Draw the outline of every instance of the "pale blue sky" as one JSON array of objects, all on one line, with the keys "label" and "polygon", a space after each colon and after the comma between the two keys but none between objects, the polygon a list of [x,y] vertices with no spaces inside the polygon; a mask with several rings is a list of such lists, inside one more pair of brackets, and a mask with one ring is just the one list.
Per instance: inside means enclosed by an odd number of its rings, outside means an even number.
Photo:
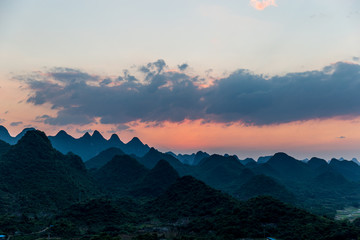
[{"label": "pale blue sky", "polygon": [[32,0],[34,1],[3,0],[0,3],[0,63],[3,73],[10,71],[37,70],[42,67],[64,66],[92,70],[98,73],[115,74],[134,64],[138,65],[163,58],[171,67],[186,62],[199,74],[210,68],[220,73],[224,71],[233,71],[239,68],[244,68],[261,73],[279,74],[287,72],[317,69],[334,62],[351,60],[355,56],[360,56],[360,1],[356,0],[280,0],[276,1],[277,7],[271,6],[260,12],[251,7],[248,0],[207,1],[96,1],[88,0],[64,1]]}]

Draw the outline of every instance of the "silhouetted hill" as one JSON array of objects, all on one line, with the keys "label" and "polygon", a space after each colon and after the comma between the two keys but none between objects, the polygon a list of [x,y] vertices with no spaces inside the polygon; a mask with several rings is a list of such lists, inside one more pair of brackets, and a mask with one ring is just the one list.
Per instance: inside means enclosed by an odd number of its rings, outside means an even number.
[{"label": "silhouetted hill", "polygon": [[286,187],[279,183],[274,179],[268,176],[262,175],[256,175],[243,184],[238,191],[237,196],[239,199],[244,200],[263,195],[271,196],[282,201],[289,203],[294,203],[295,199],[295,195],[287,190]]},{"label": "silhouetted hill", "polygon": [[265,175],[270,176],[276,178],[281,175],[280,174],[280,173],[275,170],[277,169],[275,169],[268,164],[251,164],[251,163],[246,166],[246,167],[251,169],[252,171],[258,175],[262,174]]},{"label": "silhouetted hill", "polygon": [[58,209],[69,205],[77,201],[81,192],[84,199],[94,195],[97,191],[96,187],[87,173],[84,164],[78,156],[72,154],[64,155],[53,148],[49,140],[43,132],[31,130],[33,131],[27,131],[23,138],[20,139],[17,144],[13,146],[1,157],[0,166],[0,189],[15,196],[16,200],[15,204],[21,205],[21,209],[14,209],[14,211],[41,211],[45,212]]},{"label": "silhouetted hill", "polygon": [[150,150],[138,161],[140,162],[145,166],[150,169],[154,167],[157,163],[159,161],[162,159],[166,160],[171,159],[174,161],[178,161],[175,157],[171,156],[172,155],[162,153],[154,148],[150,148]]},{"label": "silhouetted hill", "polygon": [[198,165],[199,168],[200,166],[202,170],[207,170],[215,168],[220,166],[225,165],[230,168],[234,169],[234,171],[244,170],[244,167],[235,157],[231,156],[225,157],[227,156],[223,156],[216,154],[214,154],[209,157],[203,159]]},{"label": "silhouetted hill", "polygon": [[188,217],[202,216],[215,215],[218,209],[231,207],[235,202],[232,198],[208,186],[204,183],[191,176],[185,176],[180,178],[155,200],[148,203],[148,207],[149,211],[161,218],[169,220],[175,220]]},{"label": "silhouetted hill", "polygon": [[140,140],[139,138],[135,137],[124,146],[123,151],[128,154],[133,154],[140,157],[144,156],[150,149],[150,148],[147,144],[143,144]]},{"label": "silhouetted hill", "polygon": [[243,160],[240,160],[240,164],[241,163],[245,166],[249,164],[256,164],[256,161],[252,158],[247,158]]},{"label": "silhouetted hill", "polygon": [[12,145],[17,143],[19,139],[20,139],[24,136],[26,132],[32,130],[36,130],[33,128],[26,128],[15,137],[12,137],[9,133],[7,129],[3,126],[0,125],[0,140],[4,141]]},{"label": "silhouetted hill", "polygon": [[219,155],[213,155],[202,160],[198,165],[194,166],[185,165],[169,154],[164,154],[153,148],[151,148],[147,154],[142,158],[137,160],[148,168],[150,168],[162,159],[167,161],[179,174],[180,176],[191,175],[203,181],[211,186],[229,193],[233,193],[243,182],[249,179],[254,175],[252,171],[243,166],[236,157],[232,156],[227,157]]},{"label": "silhouetted hill", "polygon": [[34,128],[26,128],[22,130],[15,138],[15,143],[16,143],[29,131],[33,131],[37,129]]},{"label": "silhouetted hill", "polygon": [[345,161],[347,160],[341,161],[336,159],[332,159],[329,164],[329,166],[339,173],[348,180],[350,181],[354,181],[359,182],[360,180],[360,166],[355,163],[356,162],[350,161]]},{"label": "silhouetted hill", "polygon": [[109,140],[107,140],[103,137],[99,131],[95,130],[93,134],[91,135],[87,132],[81,137],[77,139],[72,137],[62,130],[55,136],[49,137],[54,147],[63,153],[72,152],[81,156],[84,161],[86,161],[94,157],[104,150],[108,149],[113,147],[121,149],[124,153],[129,155],[133,154],[137,156],[141,157],[150,150],[149,146],[142,143],[139,139],[135,137],[125,145],[116,134],[113,134]]},{"label": "silhouetted hill", "polygon": [[267,162],[267,161],[271,159],[272,156],[262,156],[258,158],[257,163],[258,163],[262,164]]},{"label": "silhouetted hill", "polygon": [[132,191],[132,195],[138,196],[151,197],[157,196],[164,192],[167,188],[175,182],[179,177],[177,171],[165,160],[160,160],[155,166],[155,167],[148,172],[136,187],[134,191]]},{"label": "silhouetted hill", "polygon": [[108,141],[111,146],[115,146],[120,144],[121,146],[121,142],[122,142],[117,134],[112,134],[109,140]]},{"label": "silhouetted hill", "polygon": [[[98,233],[111,230],[117,230],[119,226],[127,224],[136,223],[137,219],[131,211],[135,207],[139,207],[129,199],[125,204],[120,201],[126,201],[124,200],[110,201],[110,200],[99,198],[101,199],[95,199],[85,202],[72,205],[61,214],[56,217],[52,231],[56,235],[68,238],[81,234]],[[131,206],[128,205],[135,205]]]},{"label": "silhouetted hill", "polygon": [[193,165],[195,156],[195,153],[189,154],[179,154],[177,155],[171,152],[167,153],[169,154],[176,158],[184,164]]},{"label": "silhouetted hill", "polygon": [[[85,161],[93,157],[102,151],[106,149],[111,147],[98,131],[94,131],[94,133],[92,136],[88,133],[86,133],[81,137],[77,139],[72,137],[62,130],[55,136],[49,137],[54,147],[63,153],[72,152],[82,157],[83,161]],[[121,145],[122,141],[117,144]]]},{"label": "silhouetted hill", "polygon": [[89,160],[85,162],[85,167],[86,165],[87,169],[98,169],[105,165],[108,162],[116,155],[125,155],[125,153],[121,150],[118,148],[112,147],[110,148],[105,150],[101,152],[97,155]]},{"label": "silhouetted hill", "polygon": [[223,156],[214,154],[209,157],[204,159],[197,165],[193,174],[195,177],[203,181],[212,187],[231,193],[241,184],[245,181],[249,179],[254,175],[252,171],[244,167],[236,158],[232,156],[228,157]]},{"label": "silhouetted hill", "polygon": [[[58,132],[56,136],[50,136],[48,137],[54,147],[55,148],[59,151],[65,154],[69,152],[71,152],[71,148],[73,150],[77,148],[78,147],[74,146],[76,143],[76,139],[71,136],[68,134],[63,130],[62,130]],[[84,156],[78,155],[82,157]],[[72,152],[76,153],[75,151]]]},{"label": "silhouetted hill", "polygon": [[186,176],[179,179],[163,194],[146,205],[146,209],[160,219],[167,221],[175,222],[181,226],[181,230],[195,237],[200,237],[210,239],[214,236],[221,239],[263,238],[264,236],[270,236],[281,239],[304,239],[317,240],[340,239],[356,239],[360,231],[350,224],[345,222],[337,222],[311,214],[303,210],[293,207],[271,197],[259,197],[251,199],[245,202],[239,202],[217,190],[213,189],[202,182],[190,176]]},{"label": "silhouetted hill", "polygon": [[4,126],[0,125],[0,140],[4,141],[4,142],[13,144],[14,139],[13,141],[13,139],[6,128]]},{"label": "silhouetted hill", "polygon": [[199,151],[197,153],[187,154],[179,154],[177,155],[171,152],[168,152],[169,154],[178,159],[181,163],[189,165],[198,165],[198,164],[202,159],[211,156],[205,152]]},{"label": "silhouetted hill", "polygon": [[332,172],[336,173],[336,171],[323,159],[322,159],[314,157],[307,162],[307,165],[309,169],[310,175],[311,173],[312,178],[316,178],[319,175],[323,173],[327,173]]},{"label": "silhouetted hill", "polygon": [[236,205],[232,207],[228,207],[229,211],[219,209],[215,216],[199,218],[196,219],[184,227],[184,231],[195,233],[198,236],[212,236],[210,233],[222,239],[263,239],[269,236],[278,239],[301,239],[314,240],[345,239],[355,239],[358,235],[358,229],[348,223],[337,222],[311,214],[303,210],[293,207],[271,197],[260,196]]},{"label": "silhouetted hill", "polygon": [[319,168],[326,168],[328,165],[328,163],[323,159],[318,158],[314,157],[310,159],[307,163],[307,164],[311,169],[315,170]]},{"label": "silhouetted hill", "polygon": [[298,180],[302,180],[305,178],[309,177],[309,172],[307,164],[297,160],[294,158],[284,153],[277,153],[272,157],[265,164],[270,166],[273,170],[274,168],[279,175],[280,176],[276,176],[276,177],[284,179]]},{"label": "silhouetted hill", "polygon": [[101,187],[112,193],[123,195],[128,195],[128,192],[133,189],[137,182],[141,180],[148,172],[150,171],[146,168],[135,159],[127,155],[116,155],[112,160],[107,163],[96,172],[95,173],[95,177]]},{"label": "silhouetted hill", "polygon": [[2,155],[8,151],[9,150],[10,150],[11,145],[4,141],[0,140],[0,157],[1,159],[1,155]]},{"label": "silhouetted hill", "polygon": [[198,151],[195,155],[193,163],[193,165],[198,165],[201,161],[202,160],[205,158],[209,157],[210,155],[208,153],[200,151]]},{"label": "silhouetted hill", "polygon": [[[358,234],[358,230],[348,224],[334,221],[311,214],[301,209],[299,209],[284,203],[271,197],[257,197],[245,202],[243,208],[245,211],[236,218],[233,223],[233,226],[248,226],[247,223],[253,226],[247,234],[250,235],[252,231],[256,231],[257,227],[263,230],[267,236],[272,236],[278,239],[298,239],[317,240],[340,239],[354,239]],[[252,237],[262,237],[259,232]],[[241,218],[240,216],[245,216],[248,214],[246,218]]]},{"label": "silhouetted hill", "polygon": [[163,153],[159,151],[154,148],[151,148],[142,158],[138,158],[138,161],[142,164],[149,169],[151,169],[161,160],[165,160],[178,172],[180,176],[182,176],[188,173],[190,168],[188,165],[183,164],[177,159],[171,155]]},{"label": "silhouetted hill", "polygon": [[321,173],[317,176],[314,178],[313,183],[327,189],[331,189],[335,187],[345,187],[351,183],[345,179],[347,178],[344,177],[340,174],[334,171],[330,171],[332,170],[325,172]]}]

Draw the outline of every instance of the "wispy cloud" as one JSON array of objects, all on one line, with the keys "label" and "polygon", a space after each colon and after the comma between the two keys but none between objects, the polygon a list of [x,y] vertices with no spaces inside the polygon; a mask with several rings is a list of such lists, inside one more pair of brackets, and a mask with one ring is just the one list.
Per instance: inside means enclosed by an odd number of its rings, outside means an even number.
[{"label": "wispy cloud", "polygon": [[250,0],[250,5],[253,7],[257,10],[263,10],[267,7],[272,6],[277,6],[275,0]]},{"label": "wispy cloud", "polygon": [[94,131],[91,129],[84,129],[86,130],[80,129],[76,129],[76,132],[82,134],[84,134],[88,132],[88,133],[92,133]]},{"label": "wispy cloud", "polygon": [[[161,60],[141,67],[132,75],[126,70],[122,76],[110,77],[91,76],[83,72],[80,76],[90,76],[81,78],[77,81],[64,81],[66,74],[59,78],[57,74],[53,72],[30,77],[22,76],[23,80],[31,92],[27,102],[36,105],[49,104],[58,112],[56,116],[43,115],[35,119],[51,125],[84,124],[95,123],[100,119],[101,124],[126,124],[136,121],[161,123],[165,121],[174,122],[181,122],[185,120],[202,120],[206,122],[217,122],[226,123],[239,122],[252,125],[268,125],[315,119],[326,119],[335,117],[350,118],[360,116],[360,64],[340,62],[327,66],[321,70],[291,73],[281,76],[266,77],[262,75],[255,74],[245,69],[238,70],[223,78],[214,80],[212,84],[204,84],[203,78],[191,75],[185,72],[169,71],[165,62]],[[111,84],[102,84],[105,79],[110,79]],[[140,80],[134,76],[144,76]],[[71,78],[76,77],[73,70]]]},{"label": "wispy cloud", "polygon": [[18,122],[14,122],[10,123],[10,126],[18,126],[24,123],[20,121]]},{"label": "wispy cloud", "polygon": [[131,127],[125,124],[117,124],[116,128],[113,128],[107,132],[110,133],[117,133],[123,131],[133,132],[135,130],[131,129]]}]

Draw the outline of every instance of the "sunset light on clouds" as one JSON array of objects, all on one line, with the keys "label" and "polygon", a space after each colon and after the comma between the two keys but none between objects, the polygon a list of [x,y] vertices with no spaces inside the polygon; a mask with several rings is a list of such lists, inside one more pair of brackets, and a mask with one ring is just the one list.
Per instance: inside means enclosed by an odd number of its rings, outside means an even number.
[{"label": "sunset light on clouds", "polygon": [[315,156],[325,157],[360,157],[360,44],[360,2],[351,0],[341,1],[286,1],[282,0],[220,1],[152,1],[38,1],[34,3],[5,0],[0,3],[0,111],[0,122],[13,136],[26,127],[35,127],[52,136],[62,129],[79,138],[87,131],[99,130],[107,139],[114,132],[125,142],[136,136],[144,142],[161,150],[186,153],[202,150],[210,152],[237,154],[242,157],[268,155],[282,150],[300,158]]},{"label": "sunset light on clouds", "polygon": [[277,6],[275,2],[275,0],[252,0],[250,1],[251,7],[252,5],[255,9],[259,10],[263,10],[267,7],[272,6]]}]

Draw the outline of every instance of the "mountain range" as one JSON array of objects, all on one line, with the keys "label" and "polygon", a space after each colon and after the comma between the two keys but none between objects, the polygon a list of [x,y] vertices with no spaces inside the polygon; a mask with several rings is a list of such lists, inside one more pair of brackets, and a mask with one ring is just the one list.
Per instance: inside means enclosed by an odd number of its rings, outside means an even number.
[{"label": "mountain range", "polygon": [[[360,199],[360,167],[355,160],[349,161],[343,159],[327,161],[319,158],[312,158],[308,161],[298,160],[284,153],[277,153],[272,156],[261,157],[256,161],[250,158],[240,160],[237,156],[210,154],[200,151],[195,154],[175,154],[171,152],[163,153],[142,143],[138,138],[134,138],[125,145],[115,133],[108,141],[96,130],[92,135],[86,133],[83,137],[76,139],[69,135],[65,131],[61,131],[56,135],[48,138],[53,147],[62,153],[82,153],[84,159],[92,157],[84,162],[86,168],[91,170],[92,177],[97,179],[105,166],[115,158],[123,157],[132,159],[145,169],[143,174],[134,182],[134,186],[118,187],[116,196],[139,192],[141,179],[145,178],[145,172],[155,167],[160,160],[165,160],[180,176],[191,175],[203,181],[210,186],[242,199],[249,198],[253,196],[264,194],[270,195],[322,214],[335,215],[337,209],[350,205]],[[257,192],[248,191],[247,195],[239,193],[246,188],[243,184],[248,182],[254,186],[262,185],[263,179],[255,177],[259,175],[263,175],[272,179],[271,181],[281,186],[275,188],[271,191],[264,190]],[[14,146],[0,141],[0,154],[6,152]],[[9,138],[8,131],[2,127],[0,138],[4,139]],[[280,192],[289,192],[293,197],[281,197]],[[19,136],[23,134],[33,129],[24,129]],[[115,171],[117,168],[109,169]]]},{"label": "mountain range", "polygon": [[[143,143],[138,137],[134,137],[127,143],[122,142],[117,134],[112,134],[108,140],[103,137],[99,131],[95,130],[91,136],[87,131],[81,138],[74,138],[63,130],[61,130],[54,136],[50,136],[48,137],[52,144],[56,149],[64,154],[71,152],[81,157],[85,162],[96,156],[101,152],[110,148],[118,148],[126,154],[129,155],[134,155],[138,157],[142,157],[151,149],[148,145]],[[176,154],[172,152],[166,152],[165,154],[171,155],[182,163],[188,165],[198,165],[201,161],[203,159],[210,156],[207,152],[199,151],[191,154]],[[14,137],[12,137],[4,126],[0,125],[0,140],[13,145],[28,131],[31,130],[36,130],[33,128],[24,128],[19,134]],[[255,162],[260,164],[265,163],[270,160],[272,156],[260,156],[256,162],[253,158],[248,158],[241,160],[235,155],[232,156],[236,158],[244,165],[251,164]],[[350,160],[346,160],[342,158],[331,160],[346,161],[351,161],[360,166],[360,163],[355,157]],[[305,159],[301,162],[307,163],[309,159]],[[231,155],[225,154],[225,158]]]},{"label": "mountain range", "polygon": [[[28,130],[13,146],[0,140],[0,234],[16,234],[24,237],[34,234],[32,239],[41,238],[42,234],[51,234],[67,239],[76,236],[94,236],[101,233],[106,235],[98,238],[106,239],[126,233],[143,240],[142,234],[148,232],[154,233],[158,237],[175,236],[179,239],[197,239],[201,237],[214,239],[261,238],[264,234],[282,239],[357,239],[360,235],[360,228],[350,222],[340,222],[332,220],[334,211],[360,202],[360,166],[351,161],[342,161],[334,159],[329,163],[323,159],[313,158],[306,162],[298,160],[284,153],[277,153],[263,163],[245,159],[247,163],[234,156],[210,155],[201,159],[197,165],[184,164],[171,153],[163,153],[151,147],[143,156],[127,154],[119,148],[112,147],[103,151],[93,158],[84,163],[79,156],[72,153],[63,154],[55,148],[50,140],[43,132],[36,130]],[[88,139],[101,139],[98,133],[84,137]]]}]

